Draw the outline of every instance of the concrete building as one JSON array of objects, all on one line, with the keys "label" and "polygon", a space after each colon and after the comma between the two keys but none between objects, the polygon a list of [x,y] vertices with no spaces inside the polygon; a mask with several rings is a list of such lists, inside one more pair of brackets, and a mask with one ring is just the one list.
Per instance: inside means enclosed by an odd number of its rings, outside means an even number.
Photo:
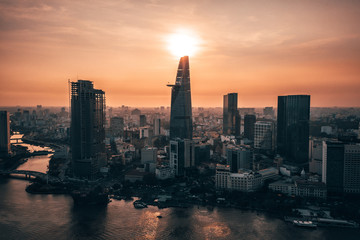
[{"label": "concrete building", "polygon": [[280,192],[286,195],[291,196],[309,197],[325,199],[327,196],[327,191],[326,184],[325,184],[321,182],[313,182],[300,179],[294,181],[290,178],[285,180],[280,180],[269,184],[269,189],[275,192]]},{"label": "concrete building", "polygon": [[0,111],[0,157],[6,157],[10,154],[11,150],[10,139],[10,122],[9,113],[6,111]]},{"label": "concrete building", "polygon": [[238,104],[238,97],[237,93],[230,93],[226,95],[224,95],[223,102],[223,134],[226,135],[240,136],[240,128],[241,118],[239,112],[237,108]]},{"label": "concrete building", "polygon": [[71,143],[72,161],[73,173],[75,177],[91,179],[95,179],[100,169],[106,165],[105,140],[105,131],[104,127],[105,121],[105,94],[102,90],[94,89],[92,82],[87,80],[78,80],[78,82],[71,82]]},{"label": "concrete building", "polygon": [[260,173],[264,182],[268,180],[272,180],[280,178],[279,177],[279,170],[277,168],[272,167],[264,169],[258,171],[259,175]]},{"label": "concrete building", "polygon": [[157,148],[146,147],[142,149],[141,150],[141,162],[142,164],[149,163],[156,163],[157,159]]},{"label": "concrete building", "polygon": [[322,143],[323,145],[323,140],[319,139],[313,139],[308,143],[310,144],[309,151],[309,157],[310,161],[309,166],[309,171],[310,173],[314,173],[320,175],[322,175],[322,161],[323,153],[322,155],[323,148]]},{"label": "concrete building", "polygon": [[231,145],[227,147],[226,151],[227,159],[227,163],[231,168],[231,172],[236,173],[237,173],[239,169],[250,169],[252,161],[253,155],[253,154],[249,147],[241,146],[243,147],[240,147]]},{"label": "concrete building", "polygon": [[216,188],[219,189],[227,189],[228,187],[228,178],[231,172],[230,169],[230,165],[225,165],[217,164],[216,167],[215,184]]},{"label": "concrete building", "polygon": [[147,125],[146,115],[140,115],[139,117],[139,121],[140,127],[143,127]]},{"label": "concrete building", "polygon": [[357,145],[345,145],[344,148],[344,192],[346,193],[355,194],[359,194],[360,192],[360,144],[355,144]]},{"label": "concrete building", "polygon": [[273,151],[275,147],[275,138],[274,133],[275,131],[273,122],[261,121],[255,123],[254,146],[254,148],[258,149],[265,150]]},{"label": "concrete building", "polygon": [[154,121],[153,125],[154,131],[154,136],[162,135],[161,134],[161,119],[159,118],[155,118]]},{"label": "concrete building", "polygon": [[121,117],[114,117],[110,118],[110,128],[112,135],[112,136],[117,137],[122,137],[124,134],[124,119]]},{"label": "concrete building", "polygon": [[244,116],[244,137],[252,141],[254,141],[255,126],[256,120],[256,116],[254,115],[250,115],[248,114]]},{"label": "concrete building", "polygon": [[242,172],[240,173],[231,173],[228,178],[228,183],[227,187],[229,190],[233,190],[247,192],[251,192],[255,191],[259,189],[263,186],[263,180],[261,174],[254,172]]},{"label": "concrete building", "polygon": [[185,173],[185,169],[191,167],[195,166],[194,156],[193,145],[192,141],[193,140],[176,138],[170,141],[170,168],[174,170],[173,171],[176,176],[183,176]]}]

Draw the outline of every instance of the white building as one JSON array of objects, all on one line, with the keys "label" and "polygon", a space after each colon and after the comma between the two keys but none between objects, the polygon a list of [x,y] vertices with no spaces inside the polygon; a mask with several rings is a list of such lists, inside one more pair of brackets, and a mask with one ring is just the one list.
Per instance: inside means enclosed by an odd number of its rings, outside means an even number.
[{"label": "white building", "polygon": [[250,192],[258,190],[263,184],[262,178],[261,174],[252,172],[253,171],[247,171],[243,172],[239,171],[239,173],[231,173],[230,165],[223,165],[217,164],[216,169],[215,184],[217,189],[232,190],[242,191],[246,192]]},{"label": "white building", "polygon": [[273,191],[276,192],[280,192],[286,195],[291,196],[309,197],[320,198],[326,198],[327,194],[326,184],[325,184],[321,182],[314,182],[303,180],[296,180],[295,182],[290,179],[285,179],[287,180],[280,180],[269,184],[268,188]]},{"label": "white building", "polygon": [[263,184],[263,182],[261,174],[252,172],[245,172],[243,173],[231,173],[228,178],[228,189],[233,190],[248,192],[252,192],[257,190],[261,188]]},{"label": "white building", "polygon": [[216,188],[221,189],[227,189],[228,179],[229,174],[230,176],[230,165],[225,165],[217,164],[216,168],[215,183]]}]

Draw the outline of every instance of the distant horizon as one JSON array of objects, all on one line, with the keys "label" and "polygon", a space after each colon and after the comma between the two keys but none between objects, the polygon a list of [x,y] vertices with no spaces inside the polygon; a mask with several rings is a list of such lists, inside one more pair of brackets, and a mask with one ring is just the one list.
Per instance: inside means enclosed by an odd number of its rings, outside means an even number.
[{"label": "distant horizon", "polygon": [[[70,107],[67,105],[50,105],[37,104],[37,105],[22,105],[4,106],[0,106],[0,110],[2,108],[13,108],[18,107],[31,108],[35,108],[39,105],[41,105],[43,109],[44,108],[59,108],[63,107],[68,108]],[[360,108],[360,106],[310,106],[310,108]],[[124,105],[124,107],[133,108],[159,108],[163,107],[165,108],[170,107],[169,105],[149,106],[136,106]],[[245,106],[240,106],[237,108],[250,108],[261,109],[266,107],[270,107],[277,108],[277,106],[265,106],[261,107]],[[192,108],[224,108],[221,106],[210,106],[212,107],[204,106],[192,106]],[[112,105],[106,105],[106,108],[121,108],[123,105],[116,106]]]}]

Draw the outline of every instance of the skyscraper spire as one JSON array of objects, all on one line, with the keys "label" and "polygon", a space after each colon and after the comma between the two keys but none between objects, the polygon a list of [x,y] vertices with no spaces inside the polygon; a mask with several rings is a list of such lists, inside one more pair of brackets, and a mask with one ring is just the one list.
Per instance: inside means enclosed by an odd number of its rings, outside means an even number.
[{"label": "skyscraper spire", "polygon": [[167,85],[172,88],[171,104],[170,127],[170,138],[172,139],[176,138],[187,139],[192,139],[192,110],[191,99],[190,82],[189,61],[189,57],[184,55],[180,60],[177,72],[176,80],[174,85]]}]

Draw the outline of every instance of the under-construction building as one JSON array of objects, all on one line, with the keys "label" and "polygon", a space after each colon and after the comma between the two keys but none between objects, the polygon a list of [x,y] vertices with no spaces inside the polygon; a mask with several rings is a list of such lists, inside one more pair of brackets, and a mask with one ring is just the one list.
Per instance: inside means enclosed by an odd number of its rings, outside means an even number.
[{"label": "under-construction building", "polygon": [[105,139],[105,131],[104,127],[105,121],[105,91],[94,89],[93,82],[86,80],[79,80],[76,82],[71,82],[71,143],[72,161],[73,173],[75,177],[90,179],[95,179],[101,167],[106,166]]}]

